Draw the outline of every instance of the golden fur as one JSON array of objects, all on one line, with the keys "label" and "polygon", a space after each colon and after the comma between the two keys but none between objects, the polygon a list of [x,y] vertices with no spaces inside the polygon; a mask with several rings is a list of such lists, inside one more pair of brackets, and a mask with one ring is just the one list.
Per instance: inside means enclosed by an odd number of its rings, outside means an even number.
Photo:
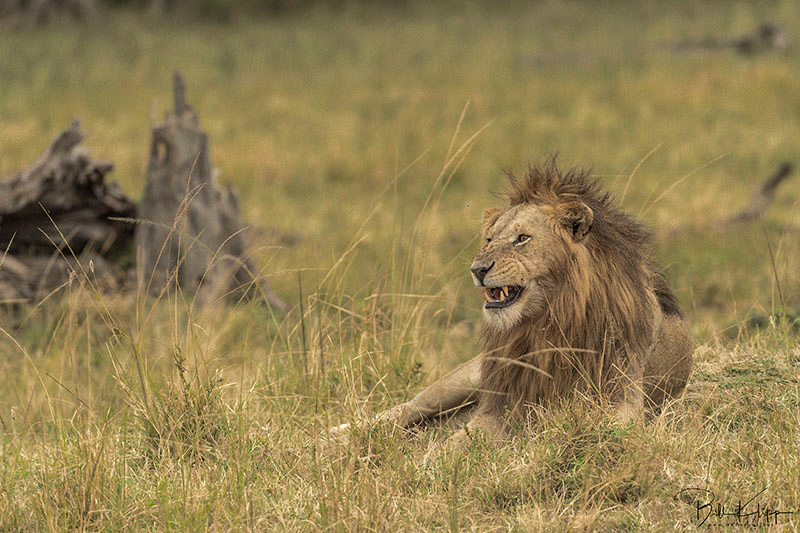
[{"label": "golden fur", "polygon": [[[481,370],[480,413],[497,416],[504,412],[524,414],[523,406],[550,402],[573,390],[606,393],[610,398],[635,410],[643,397],[658,405],[665,397],[678,395],[684,387],[691,363],[691,352],[676,300],[652,258],[650,233],[616,206],[582,170],[561,171],[553,158],[544,165],[530,168],[522,179],[510,174],[509,207],[505,210],[487,209],[483,231],[484,243],[472,267],[492,265],[481,286],[524,286],[516,302],[506,309],[485,309],[485,347]],[[679,327],[675,349],[655,349],[658,336],[665,323],[671,328]],[[649,361],[655,357],[665,357],[671,361]],[[519,235],[530,238],[521,245]]]}]

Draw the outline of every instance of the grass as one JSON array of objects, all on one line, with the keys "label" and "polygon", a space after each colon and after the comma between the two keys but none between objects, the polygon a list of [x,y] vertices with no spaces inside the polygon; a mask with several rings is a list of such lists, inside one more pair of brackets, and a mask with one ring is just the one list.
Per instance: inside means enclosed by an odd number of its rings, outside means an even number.
[{"label": "grass", "polygon": [[[714,225],[748,203],[749,194],[783,159],[794,160],[800,135],[795,96],[800,88],[797,47],[746,58],[727,51],[673,54],[664,43],[749,31],[763,20],[778,20],[797,36],[799,15],[793,3],[624,3],[609,5],[543,2],[489,8],[476,4],[382,8],[350,5],[339,13],[319,8],[296,16],[217,23],[158,21],[120,11],[88,25],[0,31],[0,79],[0,176],[26,166],[74,116],[82,117],[92,155],[116,162],[115,177],[134,198],[143,190],[151,101],[159,114],[169,102],[171,72],[179,68],[187,77],[188,95],[211,139],[212,158],[224,182],[236,185],[258,259],[282,297],[296,303],[302,285],[305,312],[277,320],[258,302],[194,309],[172,291],[160,302],[116,294],[97,294],[81,278],[45,304],[0,312],[0,530],[130,529],[351,530],[691,530],[697,526],[695,510],[678,492],[685,487],[704,487],[731,505],[764,489],[760,503],[800,512],[798,436],[800,353],[796,329],[778,320],[748,329],[748,316],[792,312],[800,303],[796,176],[780,189],[764,220],[725,232]],[[661,257],[698,346],[690,390],[667,413],[642,426],[620,427],[598,407],[581,400],[541,414],[534,432],[514,434],[502,447],[478,443],[461,456],[445,456],[427,468],[421,460],[431,443],[445,439],[445,428],[408,435],[383,425],[358,433],[349,447],[323,453],[319,437],[331,425],[363,417],[402,400],[479,349],[480,310],[466,273],[484,206],[499,204],[503,167],[521,171],[529,160],[560,150],[563,163],[589,164],[624,206],[655,229]],[[798,529],[798,515],[782,516],[778,528]]]}]

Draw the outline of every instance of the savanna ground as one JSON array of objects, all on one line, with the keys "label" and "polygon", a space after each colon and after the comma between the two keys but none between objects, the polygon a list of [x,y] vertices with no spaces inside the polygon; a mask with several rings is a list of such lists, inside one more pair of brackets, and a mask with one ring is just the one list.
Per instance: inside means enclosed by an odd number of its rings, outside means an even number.
[{"label": "savanna ground", "polygon": [[[763,220],[720,232],[718,223],[745,205],[754,187],[784,160],[796,161],[800,139],[800,46],[744,58],[731,51],[674,53],[669,43],[749,32],[764,20],[778,20],[792,36],[800,36],[800,11],[794,3],[571,3],[541,2],[524,7],[513,4],[320,8],[273,18],[159,22],[136,13],[116,12],[87,25],[1,30],[0,37],[0,176],[27,166],[74,116],[82,118],[92,155],[116,162],[114,176],[134,198],[142,194],[152,100],[159,116],[169,103],[172,70],[186,74],[189,98],[211,136],[212,158],[223,182],[235,184],[263,272],[284,299],[304,306],[281,318],[256,301],[193,308],[187,297],[171,292],[161,299],[94,293],[89,280],[79,278],[44,303],[3,310],[0,315],[0,529],[311,530],[693,530],[697,513],[677,492],[686,487],[706,488],[731,506],[763,491],[751,504],[800,512],[800,350],[796,328],[776,318],[759,329],[745,327],[750,315],[780,316],[800,304],[800,229],[797,176],[789,178]],[[445,428],[407,434],[387,426],[357,432],[348,446],[321,451],[320,437],[328,426],[360,418],[403,400],[479,349],[480,305],[467,272],[484,206],[502,204],[503,168],[515,170],[556,150],[563,164],[588,164],[626,208],[652,227],[659,241],[658,254],[685,311],[698,351],[687,395],[646,425],[619,426],[599,407],[579,400],[543,414],[530,434],[516,433],[503,446],[475,445],[462,455],[445,455],[426,467],[420,461],[432,442],[445,439]],[[800,514],[783,515],[769,529],[799,529]]]}]

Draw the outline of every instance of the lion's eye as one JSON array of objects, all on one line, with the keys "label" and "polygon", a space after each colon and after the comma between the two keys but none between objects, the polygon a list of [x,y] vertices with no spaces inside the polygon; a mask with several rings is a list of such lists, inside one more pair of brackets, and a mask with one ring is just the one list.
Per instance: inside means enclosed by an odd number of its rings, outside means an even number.
[{"label": "lion's eye", "polygon": [[520,245],[524,244],[529,241],[531,237],[528,235],[524,234],[520,234],[516,239],[514,242],[515,245]]},{"label": "lion's eye", "polygon": [[488,243],[491,242],[492,239],[490,238],[486,238],[486,242]]}]

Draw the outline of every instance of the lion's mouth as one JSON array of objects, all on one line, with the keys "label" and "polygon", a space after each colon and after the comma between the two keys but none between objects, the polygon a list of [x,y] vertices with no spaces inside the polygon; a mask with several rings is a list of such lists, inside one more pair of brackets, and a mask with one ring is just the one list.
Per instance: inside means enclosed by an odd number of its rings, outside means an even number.
[{"label": "lion's mouth", "polygon": [[500,287],[484,287],[484,294],[486,301],[484,307],[488,309],[494,309],[506,307],[514,303],[522,292],[523,288],[520,286],[504,286]]}]

